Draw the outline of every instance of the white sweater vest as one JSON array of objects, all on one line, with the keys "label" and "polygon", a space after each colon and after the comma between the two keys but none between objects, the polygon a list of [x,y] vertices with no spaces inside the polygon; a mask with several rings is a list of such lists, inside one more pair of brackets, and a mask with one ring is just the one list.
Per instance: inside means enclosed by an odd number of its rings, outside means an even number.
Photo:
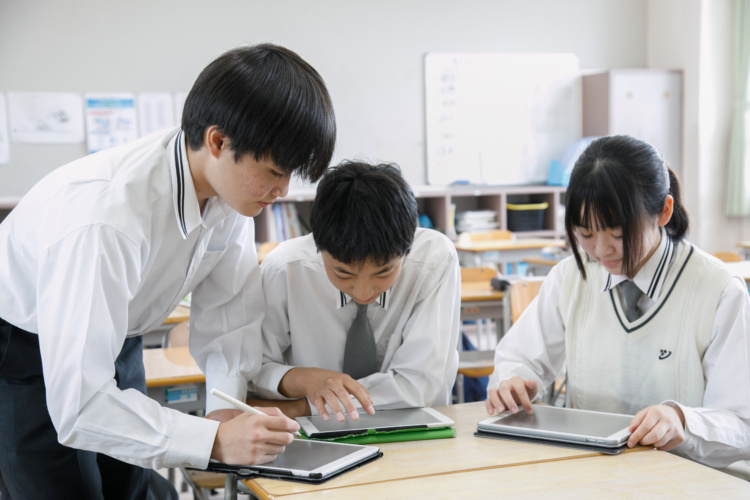
[{"label": "white sweater vest", "polygon": [[717,304],[725,286],[731,276],[717,260],[682,240],[678,259],[672,266],[671,274],[652,308],[632,324],[626,318],[616,291],[603,292],[601,287],[606,278],[606,270],[597,263],[585,264],[587,279],[583,281],[573,260],[564,271],[559,310],[566,332],[566,359],[572,400],[576,408],[619,413],[634,414],[648,406],[671,399],[690,407],[702,407],[705,382],[702,364],[703,355],[710,342]]}]

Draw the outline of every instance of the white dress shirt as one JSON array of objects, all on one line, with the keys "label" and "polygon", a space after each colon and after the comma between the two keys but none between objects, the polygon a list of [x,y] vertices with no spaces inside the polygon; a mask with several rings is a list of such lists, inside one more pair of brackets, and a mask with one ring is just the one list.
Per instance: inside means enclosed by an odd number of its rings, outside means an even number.
[{"label": "white dress shirt", "polygon": [[[380,371],[359,380],[369,391],[376,409],[448,405],[457,370],[460,303],[460,273],[455,246],[443,235],[430,229],[417,229],[410,253],[404,259],[399,277],[393,286],[368,307],[368,314],[374,333],[378,362],[383,362]],[[279,384],[286,372],[294,367],[315,367],[342,372],[344,349],[348,330],[356,313],[356,303],[332,285],[326,275],[321,255],[317,251],[312,234],[284,242],[271,252],[261,264],[267,310],[263,327],[264,359],[260,374],[250,384],[250,390],[267,399],[286,399],[278,391]]]},{"label": "white dress shirt", "polygon": [[[206,466],[219,423],[168,409],[135,390],[118,390],[114,378],[114,362],[126,337],[138,336],[160,325],[184,296],[192,291],[190,352],[207,376],[207,385],[244,398],[248,380],[260,366],[263,297],[255,247],[253,219],[241,216],[222,201],[212,197],[201,215],[187,160],[184,137],[178,129],[157,133],[130,144],[93,154],[57,169],[34,186],[0,226],[0,317],[18,327],[39,335],[49,411],[60,442],[71,447],[100,452],[142,467]],[[212,397],[208,405],[223,406]]]},{"label": "white dress shirt", "polygon": [[[702,360],[705,382],[702,407],[688,407],[669,400],[663,403],[681,407],[686,419],[685,442],[675,450],[679,454],[708,465],[723,467],[735,461],[750,458],[750,301],[746,287],[740,280],[730,278],[721,294],[715,313],[710,343]],[[487,388],[495,388],[503,381],[515,375],[537,381],[538,387],[545,387],[553,381],[565,362],[565,327],[562,323],[558,308],[562,294],[567,292],[561,288],[565,266],[576,266],[571,257],[554,267],[546,278],[538,296],[497,346],[495,358],[495,370]],[[639,301],[639,306],[644,313],[651,308],[659,294],[665,290],[662,286],[676,270],[674,264],[686,247],[674,245],[668,237],[663,237],[659,247],[634,278],[634,282],[645,294]],[[607,274],[601,293],[607,293],[627,277]],[[632,379],[635,384],[647,383],[636,376]],[[601,353],[600,356],[616,356],[616,353]]]}]

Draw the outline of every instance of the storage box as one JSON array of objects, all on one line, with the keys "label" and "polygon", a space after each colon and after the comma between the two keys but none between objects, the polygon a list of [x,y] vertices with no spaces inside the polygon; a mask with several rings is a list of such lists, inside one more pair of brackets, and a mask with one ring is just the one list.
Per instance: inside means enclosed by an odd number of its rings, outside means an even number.
[{"label": "storage box", "polygon": [[537,231],[543,229],[544,212],[550,205],[546,202],[541,203],[525,204],[507,204],[507,223],[509,231]]}]

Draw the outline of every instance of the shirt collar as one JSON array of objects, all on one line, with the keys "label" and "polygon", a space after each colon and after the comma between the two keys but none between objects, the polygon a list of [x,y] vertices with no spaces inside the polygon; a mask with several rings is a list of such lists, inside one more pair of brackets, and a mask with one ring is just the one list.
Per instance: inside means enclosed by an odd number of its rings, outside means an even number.
[{"label": "shirt collar", "polygon": [[167,149],[171,173],[173,198],[176,219],[180,232],[184,239],[203,222],[195,188],[187,159],[185,139],[183,131],[179,130],[177,134],[170,141]]},{"label": "shirt collar", "polygon": [[[372,304],[377,304],[387,310],[389,305],[391,293],[392,288],[382,293]],[[337,305],[337,309],[342,308],[348,304],[348,302],[352,300],[350,296],[341,291],[337,290],[336,301]]]},{"label": "shirt collar", "polygon": [[[661,227],[660,230],[661,241],[656,250],[635,276],[632,281],[652,300],[658,297],[666,278],[668,269],[673,259],[675,250],[673,241]],[[606,278],[603,291],[606,292],[612,289],[624,281],[628,279],[626,275],[616,275],[608,274]]]}]

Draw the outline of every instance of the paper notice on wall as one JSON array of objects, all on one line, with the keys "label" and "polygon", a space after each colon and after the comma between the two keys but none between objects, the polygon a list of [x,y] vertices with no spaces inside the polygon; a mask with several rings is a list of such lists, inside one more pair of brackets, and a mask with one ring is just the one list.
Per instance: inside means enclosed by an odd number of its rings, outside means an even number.
[{"label": "paper notice on wall", "polygon": [[172,128],[176,125],[174,108],[174,100],[172,94],[168,93],[138,93],[138,118],[139,132],[141,137],[148,135],[154,132],[168,128]]},{"label": "paper notice on wall", "polygon": [[8,92],[8,121],[10,128],[10,137],[13,142],[22,143],[80,143],[84,141],[83,109],[81,95],[73,93],[47,92]]},{"label": "paper notice on wall", "polygon": [[135,103],[135,95],[128,93],[120,94],[87,94],[85,99],[86,107],[87,143],[89,153],[91,153],[112,147],[122,145],[137,139],[137,127]]},{"label": "paper notice on wall", "polygon": [[7,164],[10,160],[10,149],[7,123],[8,123],[7,111],[5,95],[0,92],[0,164]]}]

